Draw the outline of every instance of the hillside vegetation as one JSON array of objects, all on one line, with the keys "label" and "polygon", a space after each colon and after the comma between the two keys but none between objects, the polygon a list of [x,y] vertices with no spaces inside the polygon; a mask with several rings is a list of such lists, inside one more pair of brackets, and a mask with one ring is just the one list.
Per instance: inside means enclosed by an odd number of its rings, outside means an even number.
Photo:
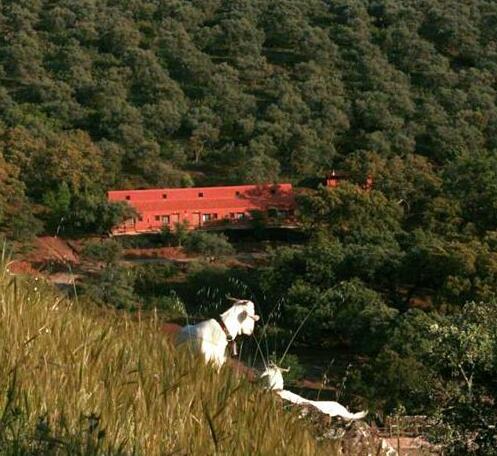
[{"label": "hillside vegetation", "polygon": [[85,308],[56,294],[50,286],[38,279],[26,280],[10,275],[2,262],[0,273],[0,449],[1,455],[89,454],[123,455],[129,454],[163,455],[167,454],[298,455],[335,454],[331,444],[317,443],[307,425],[294,412],[284,411],[281,403],[272,395],[226,368],[219,373],[198,362],[186,351],[177,352],[159,328],[156,320],[132,321],[124,315]]},{"label": "hillside vegetation", "polygon": [[[495,210],[496,136],[497,4],[490,0],[340,0],[331,2],[320,0],[119,0],[90,1],[6,0],[0,1],[0,224],[11,237],[23,237],[35,230],[32,213],[53,233],[61,223],[66,232],[108,229],[117,213],[104,204],[104,191],[110,188],[257,182],[314,176],[334,168],[350,170],[359,180],[367,173],[374,175],[377,187],[389,198],[406,201],[416,222],[428,211],[429,216],[443,213],[445,223],[461,217],[484,229],[495,227]],[[483,179],[478,188],[470,189],[477,177]],[[423,203],[435,197],[429,209]]]},{"label": "hillside vegetation", "polygon": [[[0,233],[20,246],[39,232],[70,236],[105,232],[126,215],[126,207],[107,203],[104,191],[120,187],[187,186],[287,180],[300,185],[333,169],[345,172],[350,178],[336,189],[305,190],[298,196],[298,219],[303,242],[273,249],[268,262],[249,270],[200,263],[179,269],[125,268],[113,243],[95,249],[109,257],[82,290],[92,302],[129,309],[158,307],[197,316],[229,295],[254,299],[265,317],[273,316],[268,334],[289,340],[304,321],[294,341],[301,346],[346,349],[350,356],[345,392],[382,416],[389,413],[423,414],[436,421],[433,438],[446,446],[446,454],[497,454],[495,436],[497,382],[497,2],[491,0],[109,0],[0,0]],[[103,337],[102,352],[86,349],[85,357],[115,349],[142,326],[84,313],[89,333]],[[116,376],[127,379],[123,388],[134,389],[133,362],[121,357]],[[57,376],[64,392],[64,370],[37,360],[34,364]],[[49,312],[25,321],[28,341],[44,323],[38,319]],[[185,243],[197,250],[207,249],[208,236]],[[152,359],[166,342],[153,340],[146,354]],[[62,326],[85,340],[84,325]],[[156,242],[183,242],[177,231],[175,241],[165,232]],[[95,363],[105,380],[112,363]],[[359,185],[371,175],[374,188],[364,192]],[[144,331],[136,343],[144,344],[156,332]],[[202,424],[203,408],[197,401],[194,415]],[[172,386],[177,378],[164,367],[164,377]],[[26,348],[51,339],[37,336]],[[140,425],[152,432],[146,423],[156,415],[148,414]],[[204,426],[198,440],[210,438]],[[159,356],[177,358],[164,348]],[[91,388],[86,390],[90,401],[97,397]],[[71,319],[81,310],[66,310]],[[133,352],[129,359],[139,361],[139,352]],[[75,351],[84,342],[71,342]],[[131,420],[122,429],[133,429]]]}]

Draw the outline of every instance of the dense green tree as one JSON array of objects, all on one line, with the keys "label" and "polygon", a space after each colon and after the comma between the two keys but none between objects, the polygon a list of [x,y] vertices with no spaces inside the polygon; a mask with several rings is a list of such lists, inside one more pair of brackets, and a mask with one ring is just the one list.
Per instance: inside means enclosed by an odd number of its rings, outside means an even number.
[{"label": "dense green tree", "polygon": [[496,338],[495,329],[496,307],[494,301],[483,303],[468,303],[460,314],[451,317],[429,316],[420,311],[411,311],[403,315],[397,326],[389,331],[388,342],[368,368],[363,370],[357,386],[384,410],[392,410],[396,407],[403,406],[414,412],[429,413],[432,417],[431,437],[443,445],[447,454],[456,455],[461,454],[492,455],[495,449],[495,432],[492,424],[495,419],[495,409],[492,399],[495,395],[495,350]]},{"label": "dense green tree", "polygon": [[118,308],[118,309],[135,310],[139,307],[139,302],[138,298],[134,293],[134,273],[127,268],[113,264],[112,266],[108,266],[100,271],[94,276],[85,281],[80,287],[83,294],[94,302],[101,305]]},{"label": "dense green tree", "polygon": [[460,204],[465,221],[474,225],[479,230],[494,230],[497,226],[497,158],[495,153],[474,151],[470,154],[466,153],[461,154],[451,164],[446,167],[444,178],[447,194]]},{"label": "dense green tree", "polygon": [[116,265],[118,261],[122,259],[123,249],[121,245],[117,241],[113,240],[107,240],[103,242],[93,242],[86,244],[82,253],[83,257],[103,263],[107,267],[114,265]]},{"label": "dense green tree", "polygon": [[8,239],[20,241],[30,240],[40,232],[42,227],[40,222],[33,216],[32,209],[25,194],[25,186],[19,179],[19,169],[13,165],[6,163],[0,149],[0,233],[4,233]]},{"label": "dense green tree", "polygon": [[233,247],[229,242],[225,235],[198,231],[194,231],[189,234],[184,243],[185,250],[192,252],[210,256],[220,256],[232,254],[234,251]]},{"label": "dense green tree", "polygon": [[497,339],[495,328],[497,309],[495,301],[483,303],[468,303],[462,313],[430,328],[435,339],[431,357],[432,364],[448,382],[447,387],[437,391],[436,403],[438,423],[434,431],[436,438],[447,447],[447,453],[453,455],[465,453],[466,454],[488,455],[495,454],[495,431],[493,426],[496,416],[493,400],[497,391],[495,380],[496,368],[496,349]]},{"label": "dense green tree", "polygon": [[139,307],[139,301],[134,291],[134,285],[136,277],[135,272],[121,265],[123,249],[120,243],[114,240],[107,240],[100,242],[91,242],[86,244],[82,252],[83,258],[95,261],[99,263],[99,269],[95,272],[86,280],[80,284],[80,289],[83,295],[100,305],[111,306],[119,309],[134,310]]},{"label": "dense green tree", "polygon": [[68,217],[70,213],[71,203],[71,194],[68,186],[66,182],[64,182],[54,190],[50,190],[43,195],[43,202],[50,212],[49,218],[50,228],[53,230],[57,231],[57,227],[63,223],[64,218]]},{"label": "dense green tree", "polygon": [[342,240],[353,242],[371,242],[391,240],[402,231],[402,223],[403,211],[401,205],[388,199],[380,192],[375,190],[365,191],[354,185],[345,183],[336,189],[332,189],[323,187],[316,193],[302,195],[299,199],[299,209],[302,221],[307,228],[313,232],[317,230],[322,230]]}]

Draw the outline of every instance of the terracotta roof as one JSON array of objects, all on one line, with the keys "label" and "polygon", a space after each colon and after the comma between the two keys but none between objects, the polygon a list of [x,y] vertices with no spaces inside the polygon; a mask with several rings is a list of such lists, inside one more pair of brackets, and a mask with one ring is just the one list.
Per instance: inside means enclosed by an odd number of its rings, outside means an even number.
[{"label": "terracotta roof", "polygon": [[163,194],[167,195],[167,199],[181,200],[197,198],[199,193],[203,193],[204,199],[216,199],[235,198],[237,194],[248,198],[267,196],[271,195],[271,198],[286,195],[291,195],[293,192],[292,185],[287,182],[282,184],[245,185],[235,186],[211,187],[175,188],[162,188],[142,190],[116,190],[108,192],[108,198],[112,201],[126,200],[135,201],[148,201],[152,200],[157,201],[163,199]]},{"label": "terracotta roof", "polygon": [[191,211],[211,209],[233,209],[235,212],[238,208],[241,211],[262,209],[273,206],[292,206],[294,202],[293,197],[280,197],[278,198],[263,198],[257,199],[237,198],[215,199],[203,199],[199,198],[195,199],[179,200],[139,201],[129,201],[135,208],[141,212],[150,212]]}]

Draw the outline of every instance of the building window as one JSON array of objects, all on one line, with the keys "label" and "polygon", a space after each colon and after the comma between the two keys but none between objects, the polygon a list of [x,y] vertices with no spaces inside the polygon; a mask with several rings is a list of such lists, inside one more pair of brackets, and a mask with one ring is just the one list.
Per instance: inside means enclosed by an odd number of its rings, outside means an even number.
[{"label": "building window", "polygon": [[160,221],[160,215],[156,215],[155,217],[155,221]]},{"label": "building window", "polygon": [[125,199],[128,200],[132,199],[131,198],[130,195],[126,195]]},{"label": "building window", "polygon": [[165,193],[163,193],[162,196],[163,199],[167,199],[167,194]]},{"label": "building window", "polygon": [[235,213],[231,212],[229,215],[229,219],[230,218],[234,219],[235,217]]},{"label": "building window", "polygon": [[240,191],[236,191],[235,193],[236,197],[239,197],[237,198],[241,197],[241,195]]},{"label": "building window", "polygon": [[169,224],[170,222],[170,216],[168,215],[163,215],[162,218],[162,223],[165,224]]},{"label": "building window", "polygon": [[243,219],[245,216],[246,215],[242,212],[237,213],[235,215],[235,219]]},{"label": "building window", "polygon": [[198,197],[204,197],[204,193],[203,192],[199,192],[198,195]]},{"label": "building window", "polygon": [[141,221],[143,221],[143,217],[142,216],[138,216],[138,220]]},{"label": "building window", "polygon": [[205,213],[207,214],[202,214],[202,220],[203,222],[207,222],[212,220],[217,219],[218,215],[217,214]]}]

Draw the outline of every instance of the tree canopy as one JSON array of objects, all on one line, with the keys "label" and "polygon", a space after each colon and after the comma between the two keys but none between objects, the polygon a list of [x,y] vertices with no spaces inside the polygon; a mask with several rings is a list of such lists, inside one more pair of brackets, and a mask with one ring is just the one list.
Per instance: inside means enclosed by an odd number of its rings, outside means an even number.
[{"label": "tree canopy", "polygon": [[[87,201],[113,187],[179,186],[194,181],[200,184],[272,181],[318,175],[333,168],[343,168],[358,174],[370,172],[387,198],[406,202],[412,222],[419,222],[428,205],[432,213],[423,215],[435,225],[440,217],[454,217],[473,222],[478,230],[494,229],[492,178],[497,126],[495,71],[497,67],[497,55],[495,51],[497,6],[489,0],[442,1],[341,0],[334,2],[292,0],[126,1],[77,2],[37,0],[33,2],[2,0],[0,7],[0,110],[2,152],[7,165],[21,169],[17,179],[29,203],[47,207],[49,227],[54,214],[54,192],[68,192],[72,201]],[[468,188],[466,182],[475,182],[475,176],[481,178],[481,190]]]}]

